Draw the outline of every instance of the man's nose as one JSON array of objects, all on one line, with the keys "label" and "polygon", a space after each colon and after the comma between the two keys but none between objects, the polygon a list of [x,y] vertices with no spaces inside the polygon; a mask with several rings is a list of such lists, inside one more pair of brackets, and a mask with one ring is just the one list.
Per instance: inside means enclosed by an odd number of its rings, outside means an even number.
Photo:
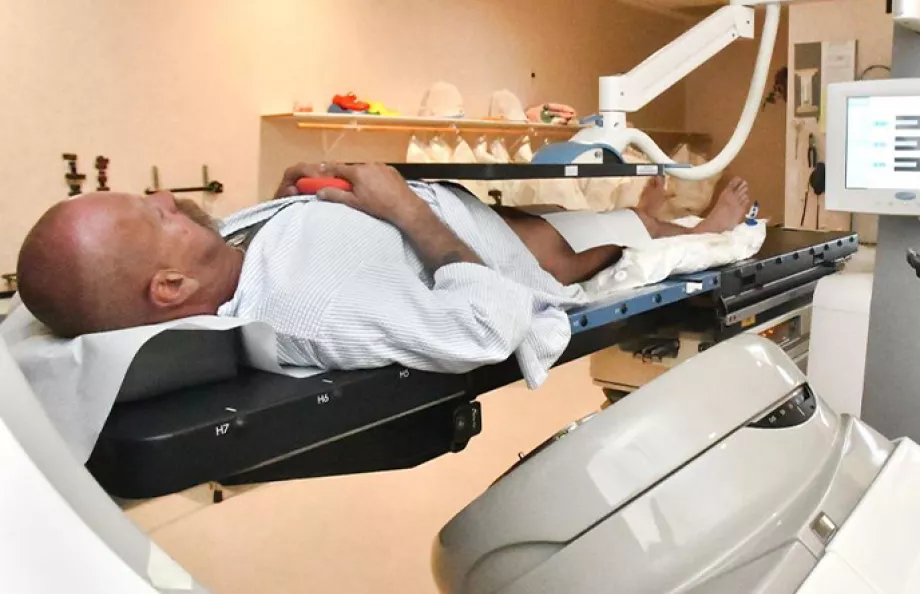
[{"label": "man's nose", "polygon": [[160,206],[170,212],[175,212],[177,209],[176,198],[170,191],[158,191],[148,196],[148,199],[156,201]]}]

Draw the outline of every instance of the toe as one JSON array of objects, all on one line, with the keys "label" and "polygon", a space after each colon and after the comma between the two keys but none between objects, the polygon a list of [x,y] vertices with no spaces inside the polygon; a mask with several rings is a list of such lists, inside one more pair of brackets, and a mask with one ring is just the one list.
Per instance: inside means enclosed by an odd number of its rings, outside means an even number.
[{"label": "toe", "polygon": [[740,202],[744,203],[748,201],[750,196],[749,186],[748,186],[747,182],[742,182],[738,187],[735,193],[736,199]]},{"label": "toe", "polygon": [[745,209],[745,210],[749,210],[752,205],[753,205],[754,201],[753,196],[749,192],[745,191],[743,195],[742,203]]}]

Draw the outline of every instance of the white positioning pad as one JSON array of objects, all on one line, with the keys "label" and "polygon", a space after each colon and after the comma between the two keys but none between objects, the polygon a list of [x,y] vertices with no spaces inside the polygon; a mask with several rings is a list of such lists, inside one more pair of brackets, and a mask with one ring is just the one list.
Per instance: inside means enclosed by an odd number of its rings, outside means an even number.
[{"label": "white positioning pad", "polygon": [[[757,221],[755,225],[744,223],[725,233],[692,235],[655,239],[642,247],[625,249],[618,264],[604,270],[583,285],[586,292],[593,298],[660,282],[673,275],[694,273],[752,258],[761,249],[766,237],[766,221]],[[693,227],[702,220],[696,217],[687,217],[673,222],[684,227]]]}]

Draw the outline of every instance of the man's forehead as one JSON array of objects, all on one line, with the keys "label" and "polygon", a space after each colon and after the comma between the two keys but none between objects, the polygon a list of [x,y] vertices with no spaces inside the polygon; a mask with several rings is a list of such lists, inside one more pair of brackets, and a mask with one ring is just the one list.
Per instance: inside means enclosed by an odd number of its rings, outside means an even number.
[{"label": "man's forehead", "polygon": [[146,206],[146,202],[143,197],[129,194],[103,193],[86,194],[72,200],[64,206],[71,211],[70,222],[80,236],[83,232],[96,233],[104,232],[108,229],[131,227],[134,221],[144,222],[143,210]]},{"label": "man's forehead", "polygon": [[106,204],[110,205],[129,204],[137,204],[145,199],[141,196],[127,193],[113,192],[93,192],[80,195],[70,199],[70,202],[78,204]]}]

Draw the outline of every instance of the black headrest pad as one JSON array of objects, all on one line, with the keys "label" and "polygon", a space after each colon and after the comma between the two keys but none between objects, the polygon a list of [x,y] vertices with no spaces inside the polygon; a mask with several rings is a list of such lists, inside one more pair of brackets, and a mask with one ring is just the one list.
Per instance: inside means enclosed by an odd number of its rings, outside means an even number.
[{"label": "black headrest pad", "polygon": [[117,397],[118,402],[134,401],[162,395],[179,389],[233,378],[238,374],[241,348],[239,335],[237,329],[224,331],[206,330],[174,330],[165,331],[151,339],[140,349],[129,368]]}]

